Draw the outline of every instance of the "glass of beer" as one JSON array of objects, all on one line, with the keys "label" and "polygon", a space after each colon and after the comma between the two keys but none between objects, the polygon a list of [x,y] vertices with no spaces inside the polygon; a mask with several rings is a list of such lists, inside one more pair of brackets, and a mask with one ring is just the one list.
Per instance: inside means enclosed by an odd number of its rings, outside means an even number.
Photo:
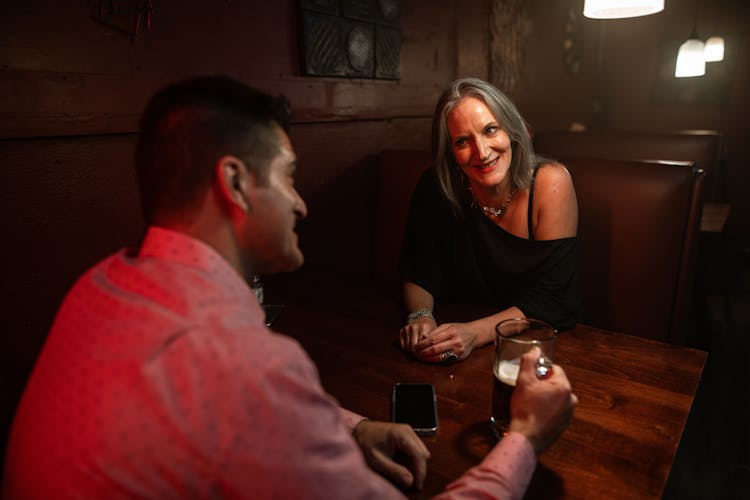
[{"label": "glass of beer", "polygon": [[496,325],[495,353],[493,369],[493,386],[491,426],[493,432],[499,439],[507,434],[511,418],[510,411],[510,402],[516,383],[522,356],[536,346],[541,349],[542,355],[536,368],[538,378],[543,378],[548,374],[554,358],[556,337],[556,332],[548,323],[533,319],[523,319],[517,318],[502,321]]}]

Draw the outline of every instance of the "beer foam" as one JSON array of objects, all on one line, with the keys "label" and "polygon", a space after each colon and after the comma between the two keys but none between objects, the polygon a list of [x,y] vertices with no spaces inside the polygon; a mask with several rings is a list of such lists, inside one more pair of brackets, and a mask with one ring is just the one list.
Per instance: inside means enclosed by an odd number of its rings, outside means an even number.
[{"label": "beer foam", "polygon": [[503,360],[496,364],[495,369],[495,375],[497,379],[506,384],[511,386],[515,386],[519,371],[520,365],[520,357],[512,360]]}]

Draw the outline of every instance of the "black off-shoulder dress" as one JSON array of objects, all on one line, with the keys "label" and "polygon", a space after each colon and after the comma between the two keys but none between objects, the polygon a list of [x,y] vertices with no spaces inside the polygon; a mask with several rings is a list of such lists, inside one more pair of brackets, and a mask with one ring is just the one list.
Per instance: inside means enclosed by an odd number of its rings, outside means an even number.
[{"label": "black off-shoulder dress", "polygon": [[417,284],[431,293],[436,301],[455,302],[490,306],[502,310],[515,305],[528,317],[544,320],[559,330],[569,329],[575,325],[581,302],[575,237],[543,241],[520,238],[500,228],[485,216],[480,208],[466,204],[463,217],[456,215],[450,204],[441,194],[434,169],[428,169],[421,178],[412,197],[400,263],[402,278]]}]

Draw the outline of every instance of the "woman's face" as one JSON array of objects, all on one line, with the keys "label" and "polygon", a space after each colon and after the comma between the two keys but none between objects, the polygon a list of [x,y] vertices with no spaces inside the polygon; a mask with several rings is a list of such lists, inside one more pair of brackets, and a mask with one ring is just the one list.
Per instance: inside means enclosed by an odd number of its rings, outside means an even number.
[{"label": "woman's face", "polygon": [[500,128],[499,124],[486,105],[479,99],[472,97],[463,97],[449,114],[447,122],[454,158],[475,189],[488,188],[495,188],[506,178],[511,162],[512,154],[510,137]]}]

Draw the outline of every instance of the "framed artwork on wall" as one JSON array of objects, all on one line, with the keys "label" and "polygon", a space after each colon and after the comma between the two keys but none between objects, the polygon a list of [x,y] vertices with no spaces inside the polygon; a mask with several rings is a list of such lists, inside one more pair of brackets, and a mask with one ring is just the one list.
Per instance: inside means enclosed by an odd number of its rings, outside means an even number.
[{"label": "framed artwork on wall", "polygon": [[131,38],[132,42],[135,43],[143,31],[149,31],[151,27],[151,21],[154,9],[152,0],[99,0],[96,8],[97,12],[91,19],[102,24],[115,31],[123,34]]},{"label": "framed artwork on wall", "polygon": [[302,70],[305,75],[361,78],[388,79],[394,80],[400,78],[400,52],[401,44],[399,0],[300,0],[299,7]]}]

